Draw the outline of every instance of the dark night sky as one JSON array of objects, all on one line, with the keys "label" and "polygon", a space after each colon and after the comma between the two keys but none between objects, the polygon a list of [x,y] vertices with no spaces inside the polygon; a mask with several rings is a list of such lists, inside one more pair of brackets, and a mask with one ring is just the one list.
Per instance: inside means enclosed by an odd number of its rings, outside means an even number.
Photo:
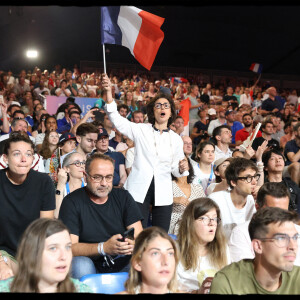
[{"label": "dark night sky", "polygon": [[[174,66],[239,71],[248,71],[251,63],[256,62],[263,64],[265,73],[299,75],[300,65],[300,6],[286,5],[259,5],[258,4],[246,5],[231,4],[227,5],[211,5],[187,6],[171,5],[139,6],[137,2],[132,5],[165,18],[162,28],[165,34],[165,38],[158,52],[154,66]],[[90,6],[0,6],[0,69],[4,70],[11,69],[17,73],[21,68],[32,69],[36,64],[42,69],[52,70],[55,64],[72,67],[75,63],[79,65],[81,60],[91,60],[102,61],[102,47],[100,43],[100,8],[94,3]],[[137,63],[126,47],[106,45],[111,50],[107,60],[112,62],[129,63]],[[35,62],[28,62],[25,56],[25,50],[33,45],[40,53],[40,58]]]}]

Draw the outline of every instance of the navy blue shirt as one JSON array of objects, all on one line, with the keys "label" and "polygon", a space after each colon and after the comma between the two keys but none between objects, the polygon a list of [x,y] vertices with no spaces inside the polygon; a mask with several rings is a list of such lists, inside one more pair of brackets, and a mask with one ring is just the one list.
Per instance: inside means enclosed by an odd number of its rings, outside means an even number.
[{"label": "navy blue shirt", "polygon": [[[261,109],[264,110],[271,112],[272,111],[276,108],[280,111],[282,109],[281,104],[278,100],[278,99],[273,100],[269,98],[265,99],[267,100],[264,100],[261,106]],[[276,112],[276,115],[280,115],[280,112]]]},{"label": "navy blue shirt", "polygon": [[[291,163],[288,158],[287,153],[292,152],[296,154],[300,149],[299,145],[298,147],[295,140],[296,139],[291,139],[293,140],[288,141],[285,146],[284,153],[285,156],[287,160],[286,163],[286,165],[290,165]],[[297,161],[300,162],[300,159]]]},{"label": "navy blue shirt", "polygon": [[104,154],[110,157],[114,160],[115,164],[114,169],[114,173],[113,186],[117,186],[119,185],[120,177],[119,171],[119,167],[121,164],[125,165],[125,158],[123,154],[119,152],[114,152],[110,150],[109,150],[105,153]]}]

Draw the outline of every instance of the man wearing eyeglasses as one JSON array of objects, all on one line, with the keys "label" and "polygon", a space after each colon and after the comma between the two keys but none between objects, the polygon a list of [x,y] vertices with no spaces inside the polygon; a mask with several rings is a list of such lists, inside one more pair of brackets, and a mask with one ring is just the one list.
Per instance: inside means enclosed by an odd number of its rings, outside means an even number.
[{"label": "man wearing eyeglasses", "polygon": [[[289,190],[283,183],[279,182],[266,182],[259,190],[257,195],[256,206],[257,210],[261,209],[265,207],[277,207],[288,210],[289,206],[290,198],[290,194]],[[228,244],[230,250],[230,254],[232,262],[236,262],[242,259],[252,259],[255,255],[251,242],[248,229],[250,221],[237,225],[232,231]],[[300,266],[300,253],[298,253],[297,258],[294,262],[295,265]],[[296,229],[300,234],[300,226],[295,224]]]},{"label": "man wearing eyeglasses", "polygon": [[73,256],[72,267],[72,277],[78,279],[87,274],[119,272],[129,270],[129,263],[134,245],[134,240],[127,238],[123,241],[119,241],[122,237],[123,233],[131,228],[134,228],[134,238],[142,231],[142,216],[136,203],[127,190],[113,188],[114,161],[110,157],[97,153],[89,157],[86,162],[85,171],[87,186],[73,191],[63,199],[59,213],[59,217],[70,229],[71,235]]},{"label": "man wearing eyeglasses", "polygon": [[245,259],[232,263],[216,273],[211,285],[210,294],[236,294],[240,295],[249,294],[300,294],[300,288],[299,282],[300,278],[300,267],[294,265],[298,249],[299,235],[294,224],[298,221],[298,216],[296,213],[276,207],[267,207],[259,210],[253,215],[249,225],[249,232],[255,255],[254,259]]},{"label": "man wearing eyeglasses", "polygon": [[127,178],[127,175],[125,167],[125,158],[123,154],[119,152],[115,151],[111,151],[109,148],[109,136],[105,128],[101,128],[98,137],[96,144],[96,152],[99,153],[106,155],[110,157],[114,160],[114,171],[113,186],[115,187],[122,188]]},{"label": "man wearing eyeglasses", "polygon": [[226,236],[229,238],[233,228],[237,225],[245,222],[251,219],[252,215],[256,212],[255,201],[253,196],[256,192],[257,183],[260,177],[257,166],[253,161],[243,158],[234,158],[226,169],[225,174],[226,181],[230,188],[230,190],[220,191],[212,193],[208,196],[219,205],[222,218],[222,222]]}]

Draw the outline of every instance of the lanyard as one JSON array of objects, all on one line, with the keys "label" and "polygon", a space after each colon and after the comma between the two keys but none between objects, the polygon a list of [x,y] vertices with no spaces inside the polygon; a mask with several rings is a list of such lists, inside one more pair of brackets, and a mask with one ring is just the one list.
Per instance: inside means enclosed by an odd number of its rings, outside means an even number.
[{"label": "lanyard", "polygon": [[[69,182],[66,183],[66,189],[68,195],[70,193]],[[84,181],[82,177],[82,183],[81,187],[82,187],[86,186],[84,185]]]}]

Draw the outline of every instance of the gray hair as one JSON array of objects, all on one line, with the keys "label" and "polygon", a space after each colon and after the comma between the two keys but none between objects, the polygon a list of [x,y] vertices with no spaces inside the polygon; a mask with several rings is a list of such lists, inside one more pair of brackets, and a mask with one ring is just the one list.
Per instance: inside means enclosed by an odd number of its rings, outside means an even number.
[{"label": "gray hair", "polygon": [[19,121],[24,121],[28,127],[28,123],[27,120],[23,118],[21,119],[16,119],[16,118],[12,120],[11,127],[13,127],[14,128],[17,124]]},{"label": "gray hair", "polygon": [[66,155],[66,156],[63,161],[62,167],[66,167],[70,165],[72,156],[75,154],[80,154],[79,152],[75,151],[73,152],[72,152]]}]

